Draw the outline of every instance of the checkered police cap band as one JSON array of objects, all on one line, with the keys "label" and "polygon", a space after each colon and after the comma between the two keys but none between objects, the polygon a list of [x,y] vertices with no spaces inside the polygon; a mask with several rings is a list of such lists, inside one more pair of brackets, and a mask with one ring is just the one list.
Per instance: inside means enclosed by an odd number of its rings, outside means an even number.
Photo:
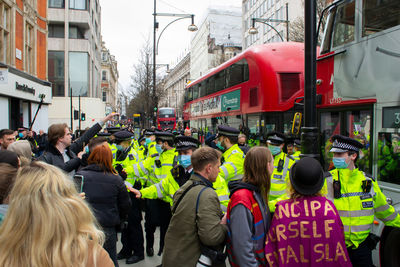
[{"label": "checkered police cap band", "polygon": [[337,140],[335,140],[332,145],[332,148],[337,148],[342,150],[351,151],[357,151],[355,152],[359,151],[359,148],[353,145],[348,143],[340,142]]},{"label": "checkered police cap band", "polygon": [[176,147],[197,147],[197,144],[195,142],[185,141],[179,141],[176,143]]}]

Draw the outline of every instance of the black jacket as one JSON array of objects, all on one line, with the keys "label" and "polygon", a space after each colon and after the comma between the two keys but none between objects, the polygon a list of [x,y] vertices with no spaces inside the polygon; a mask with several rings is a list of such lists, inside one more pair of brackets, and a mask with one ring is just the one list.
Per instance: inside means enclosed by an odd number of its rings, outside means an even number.
[{"label": "black jacket", "polygon": [[86,145],[92,137],[94,137],[103,127],[98,123],[96,123],[83,135],[72,143],[67,149],[67,154],[70,158],[70,160],[64,163],[64,159],[62,155],[57,148],[50,144],[49,144],[45,151],[38,159],[52,165],[58,167],[68,173],[74,170],[78,170],[78,169],[81,164],[81,160],[75,155],[83,150],[84,145]]},{"label": "black jacket", "polygon": [[101,167],[95,164],[91,164],[76,173],[76,175],[83,175],[83,191],[85,192],[87,201],[91,207],[98,221],[102,227],[114,227],[120,224],[121,219],[125,219],[131,206],[131,202],[125,185],[122,179],[119,175],[115,175],[111,173],[105,173],[101,168]]},{"label": "black jacket", "polygon": [[63,156],[57,148],[52,145],[49,144],[46,150],[38,159],[38,160],[43,161],[49,164],[57,167],[68,173],[74,170],[78,169],[81,163],[81,159],[77,157],[77,155],[72,151],[68,148],[65,153],[70,157],[70,161],[64,162]]},{"label": "black jacket", "polygon": [[47,146],[47,134],[43,134],[41,135],[37,135],[36,138],[37,143],[39,147],[39,151],[44,151]]}]

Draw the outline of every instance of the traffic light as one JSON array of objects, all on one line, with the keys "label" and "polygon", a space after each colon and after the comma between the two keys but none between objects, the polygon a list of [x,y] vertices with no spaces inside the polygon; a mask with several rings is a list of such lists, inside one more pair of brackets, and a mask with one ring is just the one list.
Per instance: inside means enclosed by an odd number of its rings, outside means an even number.
[{"label": "traffic light", "polygon": [[85,121],[86,119],[86,114],[85,113],[81,113],[81,121]]},{"label": "traffic light", "polygon": [[79,118],[79,111],[78,110],[74,110],[74,120],[78,120]]},{"label": "traffic light", "polygon": [[296,112],[293,119],[291,133],[297,135],[301,132],[300,131],[302,120],[302,113],[298,112]]}]

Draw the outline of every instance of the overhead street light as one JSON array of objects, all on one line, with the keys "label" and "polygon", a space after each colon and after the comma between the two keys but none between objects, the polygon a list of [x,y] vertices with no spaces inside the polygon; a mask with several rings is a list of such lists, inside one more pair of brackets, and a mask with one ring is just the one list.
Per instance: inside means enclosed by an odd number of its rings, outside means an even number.
[{"label": "overhead street light", "polygon": [[256,21],[257,22],[262,23],[269,26],[270,27],[276,32],[282,41],[283,43],[284,41],[284,40],[282,36],[277,30],[276,28],[269,23],[270,22],[282,23],[286,23],[286,33],[287,41],[289,41],[289,29],[288,10],[288,3],[286,3],[286,20],[276,19],[270,19],[256,18],[252,18],[252,26],[249,28],[248,33],[254,35],[254,34],[258,34],[258,30],[255,26]]},{"label": "overhead street light", "polygon": [[[154,0],[154,10],[153,17],[154,15],[153,34],[153,94],[154,108],[158,108],[158,101],[156,93],[156,55],[158,55],[158,47],[159,41],[161,36],[168,26],[169,26],[175,22],[186,18],[191,18],[191,23],[188,27],[188,31],[189,31],[193,32],[198,30],[198,28],[194,23],[194,14],[186,14],[164,13],[157,13],[156,8],[156,0]],[[176,19],[172,21],[164,27],[159,36],[157,40],[156,35],[156,33],[159,25],[157,21],[157,16],[176,17],[178,17]],[[156,118],[154,115],[153,122],[155,125],[156,123]]]}]

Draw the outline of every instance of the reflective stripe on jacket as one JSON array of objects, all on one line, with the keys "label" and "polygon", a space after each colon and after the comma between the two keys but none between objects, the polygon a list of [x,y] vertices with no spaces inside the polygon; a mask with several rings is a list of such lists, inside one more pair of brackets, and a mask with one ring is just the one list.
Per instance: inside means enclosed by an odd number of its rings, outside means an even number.
[{"label": "reflective stripe on jacket", "polygon": [[[400,216],[392,206],[387,203],[386,198],[380,189],[377,183],[374,179],[369,177],[363,172],[356,168],[352,170],[346,169],[335,169],[329,172],[330,174],[326,179],[326,184],[328,193],[327,198],[333,201],[338,211],[344,226],[345,242],[348,247],[354,246],[356,248],[367,238],[373,226],[374,216],[381,220],[384,224],[389,226],[400,227]],[[340,198],[334,198],[333,181],[340,181],[341,193]],[[371,188],[369,192],[362,189],[363,181],[371,181]]]}]

